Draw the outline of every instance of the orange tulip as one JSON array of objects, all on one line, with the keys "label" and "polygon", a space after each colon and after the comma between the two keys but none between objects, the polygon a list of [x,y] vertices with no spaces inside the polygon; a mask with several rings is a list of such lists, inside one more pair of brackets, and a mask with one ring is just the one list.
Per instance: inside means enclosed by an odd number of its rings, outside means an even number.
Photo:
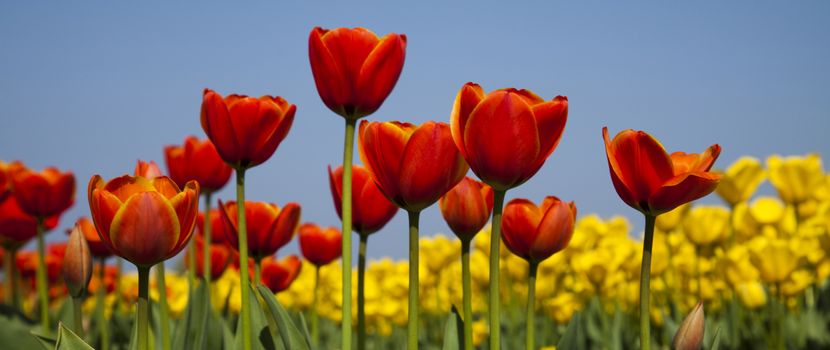
[{"label": "orange tulip", "polygon": [[149,179],[153,179],[157,177],[163,176],[161,171],[157,164],[153,161],[148,161],[138,160],[136,166],[134,173],[134,176],[138,176],[143,177]]},{"label": "orange tulip", "polygon": [[[224,244],[228,242],[227,236],[230,234],[226,232],[225,223],[220,209],[214,208],[210,210],[211,239],[211,244]],[[204,212],[200,212],[196,222],[197,226],[197,232],[200,237],[204,237],[204,220],[205,216]]]},{"label": "orange tulip", "polygon": [[554,196],[548,196],[543,201],[541,205],[537,207],[533,202],[525,199],[513,199],[505,207],[502,225],[503,241],[508,249],[516,255],[532,263],[539,263],[565,248],[571,239],[574,229],[577,211],[573,202],[564,202]]},{"label": "orange tulip", "polygon": [[[9,196],[0,202],[0,245],[9,249],[15,250],[29,242],[37,234],[36,219],[30,215],[23,212],[15,196]],[[44,224],[47,231],[55,228],[58,223],[58,216],[53,216],[45,220]]]},{"label": "orange tulip", "polygon": [[390,201],[409,212],[418,212],[434,203],[461,180],[468,170],[468,166],[453,143],[449,125],[430,121],[417,127],[409,123],[393,122],[370,122],[364,121],[360,124],[358,143],[360,157],[380,189]]},{"label": "orange tulip", "polygon": [[443,217],[453,232],[463,241],[469,241],[486,225],[488,221],[493,208],[493,192],[491,187],[481,182],[475,180],[469,177],[465,177],[439,200],[439,207]]},{"label": "orange tulip", "polygon": [[229,180],[232,170],[221,158],[212,142],[208,140],[200,141],[196,136],[187,136],[182,146],[171,145],[164,148],[165,158],[170,176],[180,187],[192,180],[196,180],[200,185],[203,192],[212,192],[220,190]]},{"label": "orange tulip", "polygon": [[261,271],[261,283],[268,287],[272,292],[277,293],[288,288],[298,276],[302,266],[301,260],[295,255],[291,255],[279,261],[270,256],[265,258],[262,262]]},{"label": "orange tulip", "polygon": [[71,172],[62,172],[53,167],[49,167],[40,172],[35,171],[26,167],[20,162],[15,162],[10,166],[9,173],[12,181],[13,193],[24,212],[36,217],[43,218],[62,214],[66,210],[74,204],[75,188],[75,178]]},{"label": "orange tulip", "polygon": [[342,235],[339,229],[332,227],[322,228],[315,224],[311,223],[304,223],[299,230],[299,242],[301,251],[306,260],[319,267],[326,265],[330,263],[341,256],[342,246]]},{"label": "orange tulip", "polygon": [[567,121],[568,107],[567,97],[558,96],[548,102],[528,90],[506,89],[495,90],[486,95],[479,85],[467,82],[461,89],[456,98],[451,115],[452,136],[459,150],[477,176],[496,190],[505,191],[524,183],[538,171],[559,143]]},{"label": "orange tulip", "polygon": [[[211,280],[216,280],[221,276],[234,257],[229,247],[225,243],[221,244],[209,244],[210,264],[210,270],[209,272]],[[195,269],[198,276],[205,276],[204,257],[204,246],[205,242],[201,236],[196,236],[195,247],[195,263],[196,261]],[[186,257],[184,262],[189,263],[190,259]]]},{"label": "orange tulip", "polygon": [[[359,234],[369,235],[383,228],[396,214],[398,208],[386,198],[372,179],[371,174],[364,167],[357,165],[352,165],[352,226]],[[343,167],[341,166],[332,171],[331,167],[328,168],[331,193],[338,216],[342,218],[342,185]]]},{"label": "orange tulip", "polygon": [[[113,254],[102,240],[93,222],[89,218],[83,217],[77,220],[75,227],[80,229],[80,230],[87,242],[91,255],[97,258],[106,258],[112,256]],[[74,231],[74,227],[72,230],[67,230],[67,235],[70,235]]]},{"label": "orange tulip", "polygon": [[111,293],[115,290],[116,282],[119,277],[119,271],[117,266],[111,265],[104,265],[104,277],[102,282],[100,279],[100,269],[103,267],[99,264],[96,264],[93,269],[93,277],[91,280],[88,288],[91,294],[97,292],[97,289],[103,285],[106,293]]},{"label": "orange tulip", "polygon": [[201,111],[201,125],[210,140],[215,146],[220,157],[231,166],[238,169],[246,169],[260,164],[269,159],[278,146],[288,133],[293,122],[296,106],[279,97],[264,96],[257,98],[233,94],[224,98],[212,90],[204,89]]},{"label": "orange tulip", "polygon": [[376,111],[391,92],[397,81],[403,68],[407,40],[406,36],[392,33],[380,38],[368,29],[362,28],[339,28],[328,30],[317,27],[311,31],[309,39],[309,56],[313,75],[319,95],[329,109],[347,119],[359,119]]},{"label": "orange tulip", "polygon": [[194,181],[188,182],[182,190],[168,177],[158,177],[151,180],[140,176],[134,177],[127,175],[115,178],[105,183],[101,177],[97,175],[91,178],[88,189],[88,197],[93,220],[102,240],[113,253],[141,267],[148,267],[173,257],[185,247],[191,236],[198,212],[199,185]]},{"label": "orange tulip", "polygon": [[92,270],[92,259],[89,246],[79,225],[76,225],[69,237],[62,265],[62,271],[63,277],[71,296],[76,297],[82,297],[86,290],[91,278]]},{"label": "orange tulip", "polygon": [[618,194],[625,203],[644,214],[653,216],[670,211],[678,206],[705,196],[714,191],[722,175],[709,171],[722,150],[716,143],[700,154],[688,154],[681,152],[668,154],[658,140],[643,131],[623,130],[610,141],[607,126],[603,131],[607,157],[612,181]]},{"label": "orange tulip", "polygon": [[[48,281],[52,284],[60,278],[61,274],[63,259],[66,249],[66,243],[55,243],[47,246],[45,257],[46,268]],[[17,268],[20,273],[21,278],[31,280],[31,287],[35,286],[35,279],[36,269],[38,262],[38,255],[36,251],[20,251],[16,256],[16,262]]]},{"label": "orange tulip", "polygon": [[[247,239],[250,256],[255,260],[260,260],[267,256],[273,255],[282,247],[289,243],[298,229],[301,213],[301,207],[296,203],[288,203],[281,209],[277,205],[263,202],[245,201],[245,213],[247,222]],[[232,201],[224,204],[220,201],[219,205],[225,222],[225,233],[229,243],[234,249],[238,249],[237,208],[237,203]]]}]

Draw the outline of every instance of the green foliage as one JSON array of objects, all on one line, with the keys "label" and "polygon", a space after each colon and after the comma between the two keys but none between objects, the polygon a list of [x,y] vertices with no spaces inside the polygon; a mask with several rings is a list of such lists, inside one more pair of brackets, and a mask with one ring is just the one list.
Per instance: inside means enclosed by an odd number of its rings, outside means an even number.
[{"label": "green foliage", "polygon": [[260,294],[277,326],[282,342],[286,349],[297,350],[310,350],[310,338],[303,334],[299,329],[288,313],[276,299],[273,293],[266,287],[261,285],[257,287]]},{"label": "green foliage", "polygon": [[443,343],[443,350],[456,350],[464,348],[464,337],[463,333],[464,325],[462,320],[455,306],[453,306],[450,313],[448,314],[446,322]]},{"label": "green foliage", "polygon": [[86,342],[73,332],[61,322],[59,325],[59,330],[54,350],[95,350],[90,346]]}]

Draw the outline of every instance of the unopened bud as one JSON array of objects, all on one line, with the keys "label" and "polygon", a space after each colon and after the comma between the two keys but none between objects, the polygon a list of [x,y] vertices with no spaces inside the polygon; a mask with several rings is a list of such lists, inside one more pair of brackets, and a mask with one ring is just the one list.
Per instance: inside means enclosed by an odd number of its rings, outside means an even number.
[{"label": "unopened bud", "polygon": [[672,344],[672,349],[683,350],[698,350],[702,348],[705,324],[704,323],[704,314],[703,303],[701,300],[685,318],[674,336]]},{"label": "unopened bud", "polygon": [[69,237],[66,248],[62,269],[63,276],[71,297],[81,297],[85,292],[92,276],[92,259],[90,253],[88,244],[80,227],[76,225]]}]

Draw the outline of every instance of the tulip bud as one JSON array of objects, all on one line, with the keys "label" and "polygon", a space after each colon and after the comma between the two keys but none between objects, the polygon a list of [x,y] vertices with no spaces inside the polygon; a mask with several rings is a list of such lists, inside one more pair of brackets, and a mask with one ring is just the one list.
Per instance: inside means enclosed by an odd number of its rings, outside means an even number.
[{"label": "tulip bud", "polygon": [[673,349],[682,350],[695,350],[702,349],[702,344],[704,336],[704,313],[703,304],[701,300],[695,307],[686,317],[681,324],[673,339],[672,346]]},{"label": "tulip bud", "polygon": [[63,276],[71,297],[82,297],[90,281],[92,274],[92,260],[88,244],[80,227],[76,225],[69,238],[66,249],[62,269]]}]

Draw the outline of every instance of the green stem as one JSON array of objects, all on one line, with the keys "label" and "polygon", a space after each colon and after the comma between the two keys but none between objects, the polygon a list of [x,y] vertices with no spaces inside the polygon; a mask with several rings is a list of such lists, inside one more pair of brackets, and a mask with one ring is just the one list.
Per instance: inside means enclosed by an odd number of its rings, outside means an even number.
[{"label": "green stem", "polygon": [[123,267],[123,259],[117,256],[115,257],[116,263],[116,275],[114,289],[115,295],[115,299],[113,311],[120,312],[122,305],[122,297],[121,282]]},{"label": "green stem", "polygon": [[187,260],[187,266],[188,288],[190,293],[193,293],[195,291],[196,269],[196,252],[195,239],[190,239],[187,246],[187,252],[186,256]]},{"label": "green stem", "polygon": [[262,280],[261,277],[261,259],[255,259],[254,270],[254,279],[252,282],[255,286],[260,284]]},{"label": "green stem", "polygon": [[643,253],[641,266],[640,287],[640,322],[641,350],[650,350],[650,315],[649,311],[650,307],[650,271],[654,228],[656,216],[647,214],[645,216],[645,225],[643,249]]},{"label": "green stem", "polygon": [[138,310],[138,319],[137,350],[149,350],[148,343],[149,333],[148,329],[149,319],[149,267],[139,266],[138,269],[139,287]]},{"label": "green stem", "polygon": [[419,300],[419,222],[420,211],[409,211],[409,303],[408,308],[409,312],[408,319],[407,335],[408,345],[407,349],[413,350],[418,348],[418,322]]},{"label": "green stem", "polygon": [[247,233],[245,207],[245,193],[244,186],[245,168],[240,167],[236,171],[237,216],[238,220],[238,247],[240,259],[240,291],[242,299],[241,315],[240,319],[242,331],[243,350],[251,350],[252,345],[251,320],[250,299],[249,292],[250,278],[248,268],[248,254]]},{"label": "green stem", "polygon": [[101,257],[98,264],[99,265],[98,278],[99,282],[96,291],[96,311],[98,320],[97,325],[100,330],[100,338],[101,350],[109,350],[109,340],[108,323],[105,318],[105,295],[106,291],[105,274],[105,258]]},{"label": "green stem", "polygon": [[37,291],[39,299],[39,303],[41,326],[44,331],[48,331],[50,327],[48,308],[48,283],[46,273],[44,230],[45,232],[44,218],[37,218],[37,236],[38,262],[36,270]]},{"label": "green stem", "polygon": [[461,257],[462,261],[462,278],[463,302],[464,350],[472,350],[473,346],[472,333],[472,321],[471,282],[470,257],[471,239],[462,239],[462,253]]},{"label": "green stem", "polygon": [[20,309],[19,291],[18,287],[16,265],[16,257],[17,249],[7,249],[4,258],[4,267],[6,279],[5,282],[5,302],[14,306],[15,308]]},{"label": "green stem", "polygon": [[350,118],[346,118],[345,123],[345,129],[343,159],[342,194],[341,200],[342,216],[342,287],[342,313],[341,336],[341,350],[347,350],[351,349],[352,326],[351,309],[351,271],[352,259],[351,255],[352,251],[351,242],[352,218],[352,164],[354,137],[356,119]]},{"label": "green stem", "polygon": [[530,262],[527,286],[528,286],[526,317],[526,349],[531,350],[535,349],[535,300],[536,280],[538,263]]},{"label": "green stem", "polygon": [[320,273],[320,267],[315,265],[315,276],[314,285],[313,300],[311,310],[311,321],[312,343],[312,349],[319,349],[319,319],[317,309],[318,304],[318,300]]},{"label": "green stem", "polygon": [[368,235],[360,233],[359,235],[360,241],[359,247],[358,270],[357,302],[358,306],[357,329],[358,335],[357,344],[357,348],[361,350],[365,349],[366,339],[365,314],[365,279],[366,257],[368,241]]},{"label": "green stem", "polygon": [[73,315],[73,330],[79,337],[84,338],[85,334],[83,326],[82,313],[82,297],[72,297]]},{"label": "green stem", "polygon": [[162,345],[164,350],[170,350],[171,348],[169,322],[169,312],[167,300],[167,292],[165,280],[165,267],[164,260],[156,265],[157,267],[156,272],[157,282],[157,290],[159,294],[159,305],[161,329]]},{"label": "green stem", "polygon": [[501,227],[503,204],[506,192],[505,190],[494,190],[494,202],[490,244],[489,299],[490,349],[495,350],[500,349],[500,320],[499,299],[500,295],[499,282],[501,231]]},{"label": "green stem", "polygon": [[204,192],[205,203],[203,225],[203,270],[203,277],[207,286],[206,290],[208,294],[208,300],[210,300],[210,291],[212,264],[211,254],[212,234],[211,214],[212,198],[212,192]]}]

